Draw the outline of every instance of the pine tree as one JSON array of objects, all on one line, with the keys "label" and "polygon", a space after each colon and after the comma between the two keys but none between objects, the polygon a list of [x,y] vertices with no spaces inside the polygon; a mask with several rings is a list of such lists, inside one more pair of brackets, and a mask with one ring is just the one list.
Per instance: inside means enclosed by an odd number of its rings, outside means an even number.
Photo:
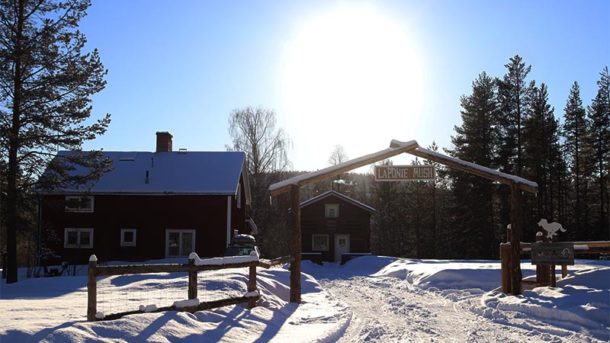
[{"label": "pine tree", "polygon": [[[574,204],[573,209],[574,213],[573,220],[576,228],[585,229],[586,225],[585,214],[585,209],[586,159],[586,154],[587,150],[586,143],[587,128],[588,124],[580,95],[580,89],[578,83],[574,82],[571,88],[570,93],[564,111],[564,116],[563,135],[565,139],[564,147],[566,155],[568,159],[569,169],[573,179],[574,189]],[[579,234],[573,231],[572,235]]]},{"label": "pine tree", "polygon": [[498,96],[500,112],[500,122],[499,120],[500,136],[499,165],[505,172],[522,176],[523,161],[522,160],[523,144],[522,140],[523,130],[523,125],[527,109],[528,99],[530,89],[527,85],[525,80],[531,69],[531,66],[526,66],[522,59],[518,54],[511,58],[509,63],[505,65],[507,72],[502,80],[497,80],[498,86]]},{"label": "pine tree", "polygon": [[[83,141],[92,139],[105,132],[110,120],[109,115],[89,125],[85,123],[91,115],[91,96],[105,88],[104,77],[106,73],[96,50],[86,53],[82,51],[86,42],[85,36],[78,29],[79,21],[84,17],[90,4],[89,0],[54,1],[48,0],[32,1],[24,0],[0,1],[0,130],[1,158],[6,161],[6,213],[8,262],[7,271],[7,282],[17,282],[16,261],[16,228],[19,224],[20,203],[57,148],[79,150]],[[53,183],[61,181],[70,165],[80,164],[90,168],[91,177],[98,176],[106,164],[94,155],[82,154],[72,156],[69,164],[62,162],[52,166],[56,171],[52,178],[45,180]]]},{"label": "pine tree", "polygon": [[550,220],[558,220],[558,214],[555,210],[553,198],[557,192],[557,174],[553,172],[554,168],[558,168],[561,157],[558,133],[559,124],[554,115],[554,110],[548,102],[547,86],[543,83],[538,88],[532,82],[528,110],[528,115],[524,125],[524,171],[526,178],[538,182],[538,194],[535,199],[527,198],[537,202],[529,223],[525,226],[524,237],[534,237],[537,221],[541,218],[546,218]]},{"label": "pine tree", "polygon": [[[460,234],[455,243],[463,249],[465,256],[474,257],[488,257],[496,255],[497,245],[497,240],[494,233],[493,196],[493,186],[490,181],[467,173],[450,170],[449,174],[453,181],[453,195],[455,199],[453,214],[455,229]],[[494,167],[495,155],[494,151],[498,137],[496,129],[496,124],[498,113],[498,105],[496,101],[496,83],[483,71],[472,84],[472,95],[461,97],[461,109],[462,125],[454,128],[456,135],[452,136],[453,150],[447,151],[453,156],[463,160],[485,166]]]},{"label": "pine tree", "polygon": [[599,215],[597,225],[599,229],[594,239],[608,239],[609,232],[608,207],[608,199],[609,195],[607,186],[609,165],[610,161],[610,75],[606,66],[600,74],[600,79],[597,83],[598,87],[598,91],[590,106],[588,108],[588,117],[590,124],[589,143],[592,149],[593,156],[592,163],[593,172],[597,174],[598,188]]}]

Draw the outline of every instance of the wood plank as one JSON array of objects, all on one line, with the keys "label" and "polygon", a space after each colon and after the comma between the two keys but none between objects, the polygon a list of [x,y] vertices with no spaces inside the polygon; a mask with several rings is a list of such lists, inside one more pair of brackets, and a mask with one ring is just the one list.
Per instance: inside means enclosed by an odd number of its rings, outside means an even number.
[{"label": "wood plank", "polygon": [[88,270],[88,278],[87,287],[88,295],[87,318],[88,321],[95,321],[97,317],[95,317],[97,310],[97,285],[96,280],[97,270],[97,258],[93,259],[94,255],[89,261]]},{"label": "wood plank", "polygon": [[401,142],[393,140],[388,148],[380,151],[347,161],[343,163],[303,175],[299,175],[277,183],[270,185],[269,190],[272,197],[290,191],[290,186],[293,185],[301,186],[316,182],[337,176],[357,168],[371,164],[400,154],[418,148],[417,141]]},{"label": "wood plank", "polygon": [[517,184],[520,189],[532,193],[537,193],[537,184],[534,182],[489,168],[478,165],[470,162],[464,161],[435,152],[424,148],[419,147],[415,149],[407,151],[407,153],[426,159],[445,165],[452,168],[495,181],[508,185]]},{"label": "wood plank", "polygon": [[245,268],[254,265],[258,265],[258,261],[247,262],[219,265],[208,265],[202,266],[183,264],[168,264],[146,265],[128,265],[106,266],[97,266],[97,276],[102,276],[132,274],[163,273],[181,272],[200,271],[216,270],[238,268]]}]

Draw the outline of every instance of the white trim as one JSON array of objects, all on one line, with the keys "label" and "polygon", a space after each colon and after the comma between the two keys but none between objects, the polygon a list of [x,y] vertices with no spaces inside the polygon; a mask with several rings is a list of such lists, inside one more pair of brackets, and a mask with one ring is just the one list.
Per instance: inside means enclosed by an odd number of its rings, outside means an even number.
[{"label": "white trim", "polygon": [[228,247],[231,241],[231,219],[232,213],[231,215],[232,203],[232,197],[228,195],[227,200],[227,208],[226,229],[226,243],[225,247]]},{"label": "white trim", "polygon": [[[165,242],[165,258],[176,257],[180,257],[187,256],[196,249],[196,230],[188,229],[166,229]],[[182,250],[181,243],[182,245],[182,233],[192,233],[192,247],[191,252],[188,252],[184,255],[169,255],[169,233],[179,233],[180,237],[178,242],[179,244],[178,251]]]},{"label": "white trim", "polygon": [[[312,251],[329,251],[329,234],[312,234]],[[326,240],[326,248],[324,249],[317,249],[315,245],[315,240],[316,236],[320,237],[324,237]]]},{"label": "white trim", "polygon": [[[133,228],[124,228],[120,230],[120,246],[123,247],[135,247],[137,242],[137,230]],[[126,233],[127,232],[132,232],[133,234],[133,241],[131,242],[125,242],[124,239],[124,233]]]},{"label": "white trim", "polygon": [[[64,202],[65,208],[65,212],[80,213],[93,213],[94,211],[94,197],[92,196],[65,196],[65,204]],[[86,198],[90,200],[90,208],[76,208],[68,207],[68,203],[70,200],[77,199],[83,199],[81,198]]]},{"label": "white trim", "polygon": [[325,205],[325,218],[338,218],[340,215],[340,207],[338,203],[328,203],[326,204]]},{"label": "white trim", "polygon": [[[93,247],[94,236],[94,232],[93,228],[64,228],[64,248],[77,249],[92,249]],[[90,235],[90,240],[88,246],[81,246],[81,232],[88,232]],[[68,232],[76,232],[77,236],[77,243],[72,245],[68,244]]]}]

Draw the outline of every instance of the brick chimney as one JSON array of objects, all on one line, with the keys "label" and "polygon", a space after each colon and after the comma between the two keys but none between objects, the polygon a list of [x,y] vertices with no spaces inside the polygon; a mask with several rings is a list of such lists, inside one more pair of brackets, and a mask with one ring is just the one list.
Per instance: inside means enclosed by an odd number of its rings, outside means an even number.
[{"label": "brick chimney", "polygon": [[157,136],[156,145],[156,152],[172,152],[172,137],[173,137],[170,133],[165,131],[166,132],[156,132],[156,138]]}]

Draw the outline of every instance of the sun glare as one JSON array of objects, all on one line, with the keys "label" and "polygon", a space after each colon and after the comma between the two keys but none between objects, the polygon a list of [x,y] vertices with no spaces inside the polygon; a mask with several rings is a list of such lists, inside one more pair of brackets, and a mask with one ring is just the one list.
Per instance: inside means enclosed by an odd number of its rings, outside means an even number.
[{"label": "sun glare", "polygon": [[398,21],[372,7],[340,7],[310,18],[303,23],[287,47],[282,84],[285,106],[285,123],[294,143],[294,154],[297,158],[296,168],[309,169],[324,167],[333,147],[338,144],[342,144],[350,157],[373,152],[386,147],[391,139],[414,139],[423,99],[423,87],[422,66],[416,44],[409,36],[406,24]]}]

